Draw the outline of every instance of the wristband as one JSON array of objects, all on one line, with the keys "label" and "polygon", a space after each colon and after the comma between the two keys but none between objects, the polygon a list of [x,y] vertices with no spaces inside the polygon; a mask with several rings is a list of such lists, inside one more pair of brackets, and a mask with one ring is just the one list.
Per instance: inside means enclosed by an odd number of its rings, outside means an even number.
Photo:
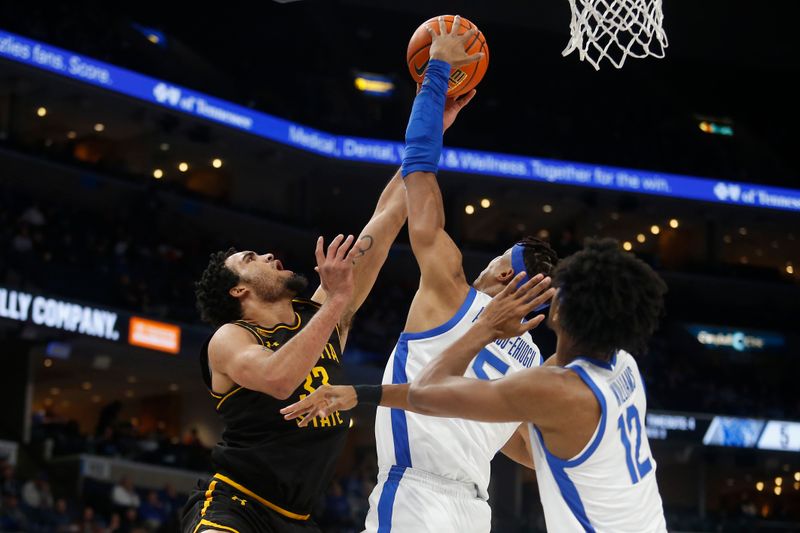
[{"label": "wristband", "polygon": [[354,385],[358,404],[375,405],[379,405],[382,397],[382,385]]},{"label": "wristband", "polygon": [[443,61],[432,59],[428,64],[421,90],[415,98],[406,132],[406,144],[401,169],[401,173],[404,178],[413,172],[426,172],[437,173],[442,148],[443,124],[443,117],[450,72],[450,65]]}]

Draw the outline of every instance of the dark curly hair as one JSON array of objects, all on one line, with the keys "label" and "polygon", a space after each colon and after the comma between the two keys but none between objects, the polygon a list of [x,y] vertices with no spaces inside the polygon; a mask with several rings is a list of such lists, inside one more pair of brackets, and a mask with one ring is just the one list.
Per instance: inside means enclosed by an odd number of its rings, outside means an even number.
[{"label": "dark curly hair", "polygon": [[240,319],[242,312],[240,302],[229,293],[230,289],[237,285],[240,280],[239,276],[225,265],[225,260],[238,251],[232,247],[227,250],[215,252],[210,255],[209,262],[199,281],[195,283],[195,291],[197,307],[202,319],[216,327]]},{"label": "dark curly hair", "polygon": [[559,321],[565,332],[586,355],[609,360],[617,350],[622,349],[635,354],[645,353],[648,340],[657,327],[663,312],[663,302],[667,287],[663,280],[646,264],[631,254],[620,250],[617,241],[610,239],[594,240],[589,238],[582,250],[561,261],[552,277],[552,286],[560,289],[558,295]]},{"label": "dark curly hair", "polygon": [[540,273],[546,276],[550,275],[558,262],[558,257],[556,253],[547,242],[532,236],[527,236],[515,243],[524,247],[523,256],[523,260],[526,271],[531,277]]}]

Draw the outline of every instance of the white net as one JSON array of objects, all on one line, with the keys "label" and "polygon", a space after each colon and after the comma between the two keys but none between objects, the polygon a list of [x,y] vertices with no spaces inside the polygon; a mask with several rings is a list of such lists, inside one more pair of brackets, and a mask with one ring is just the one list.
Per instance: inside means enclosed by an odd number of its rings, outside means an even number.
[{"label": "white net", "polygon": [[649,56],[663,58],[668,44],[667,38],[662,26],[663,18],[661,0],[569,0],[572,13],[572,19],[570,24],[571,38],[569,44],[561,54],[565,56],[577,50],[581,61],[588,61],[598,71],[603,58],[607,60],[617,68],[622,68],[627,57],[642,58]]}]

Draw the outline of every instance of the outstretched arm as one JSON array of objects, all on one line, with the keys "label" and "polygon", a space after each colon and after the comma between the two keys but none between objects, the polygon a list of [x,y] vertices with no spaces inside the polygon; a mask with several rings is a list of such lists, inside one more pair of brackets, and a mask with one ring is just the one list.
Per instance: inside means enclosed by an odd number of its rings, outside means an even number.
[{"label": "outstretched arm", "polygon": [[[428,329],[442,322],[454,313],[464,299],[469,288],[463,269],[461,252],[444,228],[445,220],[442,196],[434,173],[415,172],[406,178],[406,192],[409,217],[409,234],[411,246],[421,274],[419,292],[409,314],[410,331]],[[431,315],[431,309],[442,309],[442,315],[423,322],[423,318]]]},{"label": "outstretched arm", "polygon": [[[352,298],[345,307],[340,324],[340,338],[343,351],[354,315],[364,302],[375,283],[377,276],[387,257],[392,244],[406,220],[406,212],[405,191],[399,170],[383,190],[372,216],[360,234],[355,244],[354,288]],[[321,285],[312,296],[312,300],[322,304],[328,297]]]},{"label": "outstretched arm", "polygon": [[323,418],[336,411],[346,411],[355,408],[359,403],[363,403],[404,410],[424,414],[432,414],[425,410],[413,407],[408,400],[409,384],[384,384],[380,386],[379,398],[372,401],[359,401],[356,386],[350,385],[324,385],[318,388],[311,394],[299,401],[280,410],[286,420],[301,418],[299,426],[304,427],[316,417]]},{"label": "outstretched arm", "polygon": [[[355,387],[351,385],[324,385],[302,400],[280,410],[286,420],[301,419],[298,425],[304,427],[317,417],[323,418],[336,411],[344,411],[352,409],[360,403]],[[517,431],[512,436],[500,451],[509,458],[517,463],[531,469],[535,469],[527,434],[527,424],[521,424]],[[434,414],[430,412],[416,408],[410,404],[408,400],[409,384],[385,384],[381,386],[381,397],[377,404],[384,407],[394,408],[424,414]]]},{"label": "outstretched arm", "polygon": [[474,91],[456,100],[447,101],[446,95],[451,66],[458,66],[480,59],[480,53],[469,57],[463,49],[472,32],[457,35],[461,18],[456,17],[450,34],[446,30],[443,20],[439,21],[440,30],[438,35],[429,28],[432,38],[429,63],[424,81],[414,103],[406,132],[406,149],[402,170],[406,182],[410,243],[421,272],[420,288],[411,306],[406,331],[420,331],[437,325],[451,316],[462,302],[469,288],[463,270],[461,252],[444,229],[445,220],[442,196],[436,178],[442,146],[442,135],[444,127],[452,122],[458,112],[475,95]]}]

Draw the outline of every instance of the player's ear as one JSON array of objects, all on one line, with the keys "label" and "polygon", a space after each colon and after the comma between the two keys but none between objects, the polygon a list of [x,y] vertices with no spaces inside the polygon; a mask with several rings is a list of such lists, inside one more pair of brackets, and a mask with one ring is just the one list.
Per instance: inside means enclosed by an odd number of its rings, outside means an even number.
[{"label": "player's ear", "polygon": [[551,300],[548,315],[548,325],[552,326],[558,324],[559,318],[559,300],[558,298],[560,291],[558,288]]},{"label": "player's ear", "polygon": [[240,285],[236,285],[229,290],[229,294],[233,297],[238,299],[242,297],[247,291],[248,290],[244,287]]},{"label": "player's ear", "polygon": [[512,280],[516,274],[513,269],[509,267],[501,270],[497,273],[496,278],[498,282],[504,285],[508,284]]}]

